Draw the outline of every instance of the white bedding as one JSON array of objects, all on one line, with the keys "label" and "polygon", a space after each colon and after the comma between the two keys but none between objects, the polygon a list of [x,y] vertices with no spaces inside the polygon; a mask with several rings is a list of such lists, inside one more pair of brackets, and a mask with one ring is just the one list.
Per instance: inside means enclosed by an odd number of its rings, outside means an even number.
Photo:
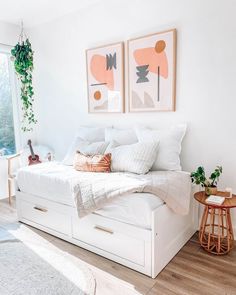
[{"label": "white bedding", "polygon": [[[78,177],[78,172],[73,167],[60,164],[56,162],[49,163],[43,163],[39,165],[28,166],[21,169],[17,176],[17,183],[19,188],[22,192],[34,195],[66,205],[75,206],[74,200],[71,193],[71,189],[70,185],[71,179]],[[145,228],[151,228],[151,212],[156,208],[160,206],[164,203],[160,198],[149,193],[133,193],[123,196],[117,197],[101,209],[97,210],[96,213],[103,216]]]},{"label": "white bedding", "polygon": [[78,216],[81,218],[95,211],[104,207],[108,202],[112,202],[115,198],[132,193],[150,193],[162,199],[166,204],[174,213],[182,215],[187,215],[189,211],[191,192],[191,180],[189,172],[179,171],[151,171],[144,175],[140,175],[133,173],[122,172],[104,173],[83,172],[79,171],[78,178],[71,178],[71,188],[77,208]]},{"label": "white bedding", "polygon": [[66,205],[75,206],[75,204],[71,194],[70,184],[70,180],[75,177],[77,177],[77,172],[72,166],[68,166],[54,162],[47,162],[42,164],[27,166],[19,170],[17,174],[17,182],[19,189],[23,192],[31,194],[64,204]]}]

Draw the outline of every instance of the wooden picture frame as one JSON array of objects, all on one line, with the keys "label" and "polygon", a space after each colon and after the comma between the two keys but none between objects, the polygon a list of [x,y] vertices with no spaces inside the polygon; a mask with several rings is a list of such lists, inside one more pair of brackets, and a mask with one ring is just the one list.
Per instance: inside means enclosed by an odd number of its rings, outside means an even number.
[{"label": "wooden picture frame", "polygon": [[176,29],[172,29],[161,32],[133,39],[128,40],[128,82],[129,104],[129,112],[142,112],[165,111],[175,111],[176,99],[176,46],[177,34]]},{"label": "wooden picture frame", "polygon": [[124,42],[119,42],[85,50],[86,52],[87,81],[88,103],[88,113],[120,113],[124,112]]}]

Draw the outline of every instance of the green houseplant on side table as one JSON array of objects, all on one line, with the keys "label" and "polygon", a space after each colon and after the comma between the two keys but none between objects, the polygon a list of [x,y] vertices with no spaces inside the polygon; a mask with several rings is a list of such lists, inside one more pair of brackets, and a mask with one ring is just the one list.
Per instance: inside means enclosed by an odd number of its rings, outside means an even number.
[{"label": "green houseplant on side table", "polygon": [[217,183],[221,174],[222,174],[222,168],[221,166],[217,166],[213,172],[211,174],[209,178],[206,177],[204,167],[201,166],[197,168],[197,170],[191,173],[191,179],[194,184],[200,185],[205,188],[205,191],[206,195],[215,195],[217,192]]}]

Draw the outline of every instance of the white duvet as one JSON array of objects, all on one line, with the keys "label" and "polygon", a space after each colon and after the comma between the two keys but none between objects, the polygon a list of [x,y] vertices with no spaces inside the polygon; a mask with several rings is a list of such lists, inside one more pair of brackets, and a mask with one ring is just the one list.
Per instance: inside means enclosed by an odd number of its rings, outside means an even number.
[{"label": "white duvet", "polygon": [[189,209],[191,186],[189,174],[185,172],[163,171],[150,172],[145,175],[139,175],[128,173],[99,173],[79,172],[70,167],[54,162],[50,163],[45,163],[37,165],[25,167],[19,170],[17,176],[17,180],[20,190],[24,192],[54,200],[72,205],[76,204],[77,209],[80,217],[84,216],[98,209],[104,208],[110,204],[119,197],[125,198],[125,195],[136,192],[145,193],[150,193],[163,201],[175,212],[179,214],[187,214]]},{"label": "white duvet", "polygon": [[70,183],[72,179],[78,177],[77,171],[71,166],[64,165],[57,162],[46,162],[41,164],[28,166],[22,168],[18,170],[16,180],[17,178],[17,184],[20,190],[23,192],[44,198],[67,205],[76,206],[72,196]]},{"label": "white duvet", "polygon": [[[29,195],[34,195],[54,202],[75,207],[76,206],[71,191],[70,182],[73,177],[77,177],[78,173],[70,166],[63,165],[56,162],[52,162],[50,163],[45,163],[38,165],[24,167],[18,172],[17,181],[18,186],[21,191]],[[134,193],[112,199],[112,201],[105,205],[100,209],[95,211],[95,213],[106,217],[133,225],[148,229],[151,228],[151,214],[153,210],[164,204],[164,203],[160,198],[148,193]]]},{"label": "white duvet", "polygon": [[71,180],[71,188],[77,208],[79,217],[83,217],[107,204],[117,197],[132,193],[150,193],[162,199],[167,205],[171,209],[176,213],[182,215],[188,214],[190,202],[191,186],[191,181],[189,173],[173,171],[153,171],[143,175],[139,175],[131,173],[120,172],[112,173],[108,173],[78,172],[78,178]]}]

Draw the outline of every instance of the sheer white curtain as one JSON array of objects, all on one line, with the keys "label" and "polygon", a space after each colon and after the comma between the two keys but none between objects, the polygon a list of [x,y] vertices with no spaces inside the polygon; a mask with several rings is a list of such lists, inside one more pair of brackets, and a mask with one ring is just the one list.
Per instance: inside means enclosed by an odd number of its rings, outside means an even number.
[{"label": "sheer white curtain", "polygon": [[19,127],[19,110],[17,84],[12,62],[10,59],[10,53],[11,47],[6,45],[0,44],[0,107],[0,198],[4,198],[7,197],[7,162],[5,158],[5,154],[12,154],[19,150],[21,145],[21,133]]}]

